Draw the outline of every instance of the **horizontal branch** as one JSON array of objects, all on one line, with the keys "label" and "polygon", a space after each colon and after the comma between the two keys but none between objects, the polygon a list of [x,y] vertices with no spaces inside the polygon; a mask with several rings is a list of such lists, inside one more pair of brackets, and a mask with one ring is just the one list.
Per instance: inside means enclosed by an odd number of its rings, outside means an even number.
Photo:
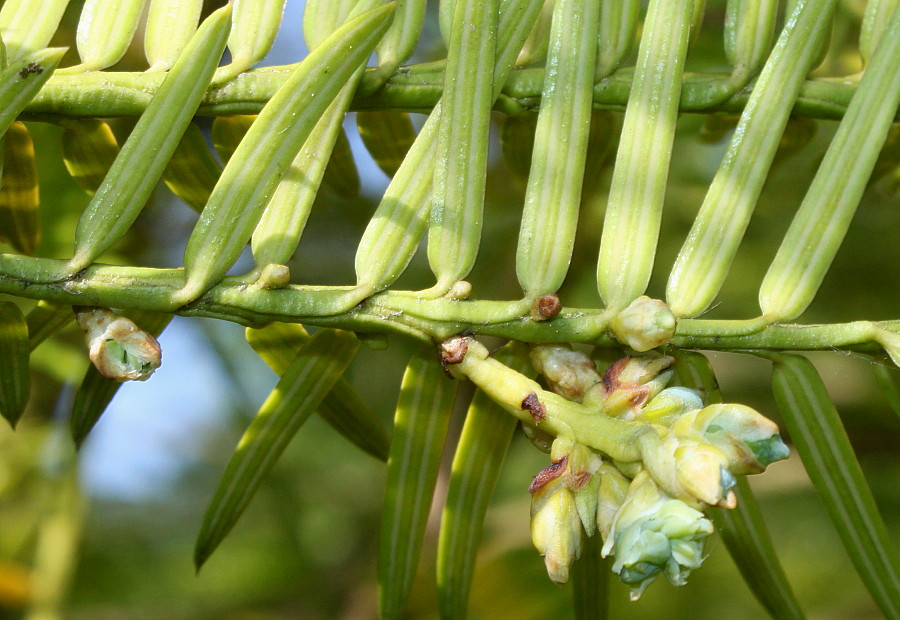
[{"label": "horizontal branch", "polygon": [[[26,118],[57,117],[98,117],[135,116],[142,113],[165,77],[164,73],[110,72],[99,71],[81,74],[53,76],[25,110]],[[416,112],[428,112],[440,98],[443,86],[443,61],[400,68],[381,89],[364,96],[357,95],[352,104],[354,110],[389,109]],[[294,66],[259,68],[243,74],[221,87],[210,89],[199,109],[199,115],[257,114],[291,73]],[[680,112],[740,114],[747,102],[753,83],[732,95],[728,74],[686,74],[680,104]],[[825,119],[841,119],[855,91],[855,81],[806,80],[793,111],[794,116]],[[543,78],[543,69],[523,69],[512,72],[495,106],[497,110],[512,115],[534,112],[539,108]],[[624,110],[631,89],[632,69],[623,69],[596,84],[594,91],[594,108]],[[358,93],[368,93],[377,87],[377,76],[370,71],[363,77]]]},{"label": "horizontal branch", "polygon": [[[174,294],[184,283],[184,270],[95,265],[70,278],[64,277],[66,261],[0,254],[0,293],[67,304],[168,312],[186,316],[214,317],[246,325],[261,325],[272,321],[291,322],[369,333],[395,333],[427,341],[440,341],[464,331],[527,342],[568,342],[610,347],[620,346],[607,334],[607,314],[601,309],[566,308],[550,321],[533,321],[527,312],[510,320],[505,311],[518,302],[475,300],[421,300],[421,306],[433,306],[434,311],[414,314],[399,308],[409,306],[409,292],[385,292],[373,296],[346,313],[330,314],[328,309],[353,287],[307,287],[292,285],[272,291],[232,276],[190,305],[178,306]],[[746,336],[715,336],[714,321],[703,321],[702,335],[696,335],[692,320],[681,320],[671,344],[681,348],[711,350],[842,350],[871,351],[880,349],[872,337],[875,328],[897,331],[899,322],[859,322],[819,325],[772,325]],[[733,321],[722,321],[720,333],[730,333]]]}]

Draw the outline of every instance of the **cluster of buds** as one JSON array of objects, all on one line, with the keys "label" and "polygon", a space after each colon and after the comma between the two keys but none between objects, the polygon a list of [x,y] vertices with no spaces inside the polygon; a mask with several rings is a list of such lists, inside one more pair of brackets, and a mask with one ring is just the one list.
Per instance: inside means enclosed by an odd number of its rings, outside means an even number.
[{"label": "cluster of buds", "polygon": [[615,555],[613,570],[625,584],[633,585],[632,598],[637,599],[646,587],[661,573],[674,585],[684,585],[691,570],[698,568],[703,559],[703,541],[713,530],[712,523],[698,510],[679,500],[671,498],[661,490],[646,471],[641,471],[631,482],[613,466],[608,466],[601,479],[601,494],[604,511],[598,511],[597,517],[604,543],[603,556]]},{"label": "cluster of buds", "polygon": [[614,556],[613,570],[631,587],[634,599],[661,574],[673,585],[683,585],[689,573],[701,564],[703,541],[714,529],[702,511],[708,506],[735,508],[734,476],[760,473],[771,463],[788,457],[788,450],[778,434],[778,426],[751,408],[734,404],[705,405],[700,392],[683,387],[667,387],[673,376],[673,358],[652,353],[621,358],[600,375],[592,359],[566,345],[540,345],[532,348],[531,359],[550,391],[489,357],[486,349],[473,338],[456,338],[444,344],[445,350],[463,347],[463,356],[449,367],[454,375],[468,377],[503,407],[520,418],[527,433],[540,448],[550,447],[551,464],[537,475],[532,484],[532,539],[544,558],[550,578],[559,583],[567,582],[570,566],[580,553],[583,537],[601,533],[604,557]]},{"label": "cluster of buds", "polygon": [[603,540],[603,557],[614,556],[613,570],[623,582],[631,586],[634,601],[662,573],[672,585],[683,585],[691,571],[702,563],[704,539],[713,532],[712,524],[701,511],[663,492],[646,470],[639,470],[633,481],[611,463],[604,462],[596,451],[562,438],[556,438],[551,453],[552,464],[537,475],[529,488],[532,494],[531,529],[533,544],[543,556],[549,577],[556,583],[566,583],[571,565],[580,555],[584,536],[592,536],[599,532]]}]

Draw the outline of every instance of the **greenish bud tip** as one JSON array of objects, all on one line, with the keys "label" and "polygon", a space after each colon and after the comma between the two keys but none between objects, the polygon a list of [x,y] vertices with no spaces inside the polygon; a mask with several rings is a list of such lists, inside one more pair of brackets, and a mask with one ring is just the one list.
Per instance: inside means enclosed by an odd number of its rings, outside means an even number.
[{"label": "greenish bud tip", "polygon": [[556,583],[563,584],[568,581],[571,565],[580,555],[582,543],[582,524],[578,512],[574,495],[560,476],[541,485],[532,491],[531,530],[533,543],[538,552],[543,555],[548,576]]},{"label": "greenish bud tip", "polygon": [[733,474],[729,470],[724,467],[720,468],[720,475],[722,495],[727,497],[730,493],[737,485],[737,481]]},{"label": "greenish bud tip", "polygon": [[640,586],[641,593],[652,581],[661,570],[660,566],[647,562],[639,562],[631,566],[620,568],[619,577],[622,582],[629,585]]},{"label": "greenish bud tip", "polygon": [[770,438],[748,442],[748,446],[759,464],[763,467],[767,467],[769,464],[789,458],[790,450],[778,434]]}]

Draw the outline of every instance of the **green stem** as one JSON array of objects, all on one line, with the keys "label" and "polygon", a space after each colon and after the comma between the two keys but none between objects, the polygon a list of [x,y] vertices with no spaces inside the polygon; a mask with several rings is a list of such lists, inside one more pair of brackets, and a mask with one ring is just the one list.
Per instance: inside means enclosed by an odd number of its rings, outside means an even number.
[{"label": "green stem", "polygon": [[[528,307],[519,301],[465,300],[416,300],[410,291],[393,291],[375,294],[347,312],[336,312],[353,287],[288,286],[282,289],[265,289],[245,284],[239,277],[228,277],[195,302],[181,307],[172,295],[183,285],[183,270],[96,265],[66,279],[63,260],[0,254],[0,293],[64,304],[134,309],[218,318],[246,325],[259,325],[274,321],[293,322],[365,332],[389,332],[437,342],[464,331],[535,343],[562,342],[591,344],[604,347],[621,347],[607,332],[609,317],[605,309],[565,308],[550,321],[531,321]],[[844,350],[874,351],[885,338],[900,331],[900,321],[871,322],[865,321],[815,325],[770,325],[761,329],[747,329],[751,321],[697,321],[686,319],[679,322],[677,332],[669,344],[682,349],[728,350]],[[520,314],[510,320],[510,311],[518,306]]]},{"label": "green stem", "polygon": [[539,384],[490,357],[487,349],[476,340],[459,338],[443,345],[445,352],[462,353],[464,359],[449,366],[454,376],[467,378],[504,409],[524,423],[556,436],[562,436],[600,451],[617,461],[628,462],[644,460],[648,470],[652,465],[644,458],[657,447],[659,436],[650,425],[618,419],[599,414],[578,403],[542,389]]},{"label": "green stem", "polygon": [[[51,77],[39,93],[25,108],[26,120],[47,117],[93,117],[138,116],[144,111],[165,77],[164,73],[111,72],[104,71]],[[356,96],[351,105],[352,110],[373,110],[386,109],[421,112],[430,110],[441,97],[443,86],[443,70],[440,64],[429,63],[400,68],[382,88],[371,94]],[[256,69],[242,74],[227,84],[208,91],[199,109],[199,115],[257,114],[293,71],[293,65]],[[730,74],[685,74],[679,108],[679,112],[741,114],[754,85],[753,80],[738,92],[723,100],[722,95],[730,90]],[[804,83],[793,111],[794,116],[828,119],[841,119],[856,89],[856,84],[838,80],[816,79]],[[522,69],[512,71],[494,108],[509,114],[533,113],[539,108],[544,74],[543,69]],[[633,70],[623,68],[594,86],[594,108],[623,110],[629,96]],[[366,93],[378,75],[370,70],[361,80],[358,93]]]}]

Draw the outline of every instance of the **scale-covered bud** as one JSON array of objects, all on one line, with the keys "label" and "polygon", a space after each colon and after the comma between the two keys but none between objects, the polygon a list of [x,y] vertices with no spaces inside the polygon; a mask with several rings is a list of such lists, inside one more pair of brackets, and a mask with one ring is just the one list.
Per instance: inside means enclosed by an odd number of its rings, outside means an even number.
[{"label": "scale-covered bud", "polygon": [[663,301],[645,296],[640,296],[610,321],[610,329],[617,340],[638,352],[645,352],[660,346],[669,341],[675,333],[677,325],[677,321],[669,308]]},{"label": "scale-covered bud", "polygon": [[732,490],[736,483],[735,479],[728,469],[728,459],[722,452],[710,444],[678,437],[674,454],[676,477],[679,484],[689,495],[707,504],[727,508],[736,507],[736,497]]},{"label": "scale-covered bud", "polygon": [[670,368],[674,362],[674,357],[651,355],[642,355],[623,358],[612,364],[605,373],[601,383],[596,385],[586,392],[582,401],[585,406],[592,408],[599,408],[605,415],[630,420],[634,418],[646,404],[664,389],[674,374]]},{"label": "scale-covered bud", "polygon": [[683,387],[670,387],[663,390],[647,403],[635,419],[643,422],[670,427],[679,419],[689,413],[703,408],[704,404],[700,393],[696,390]]},{"label": "scale-covered bud", "polygon": [[551,390],[571,400],[580,401],[587,390],[601,382],[601,378],[596,368],[596,364],[584,353],[573,350],[570,346],[553,344],[549,345],[542,344],[531,347],[531,360],[536,371],[544,376]]},{"label": "scale-covered bud", "polygon": [[[598,494],[597,489],[596,473],[603,463],[601,457],[593,450],[583,445],[577,443],[572,445],[568,452],[568,460],[564,475],[565,482],[574,495],[576,502],[576,508],[586,533],[589,537],[594,534],[596,527],[596,515]],[[563,439],[558,439],[553,443],[568,442]]]},{"label": "scale-covered bud", "polygon": [[569,567],[581,552],[582,526],[589,536],[595,532],[597,499],[595,474],[602,465],[602,460],[596,452],[567,438],[557,438],[553,443],[551,451],[551,465],[542,470],[534,479],[529,489],[532,494],[532,519],[531,526],[534,545],[545,558],[545,562],[550,579],[558,583],[565,583],[568,579]]},{"label": "scale-covered bud", "polygon": [[666,493],[691,505],[696,505],[700,502],[725,508],[733,508],[737,502],[732,489],[736,481],[728,470],[728,459],[721,451],[709,444],[691,437],[680,436],[671,431],[658,426],[653,428],[658,435],[647,433],[640,438],[642,463],[644,467]]},{"label": "scale-covered bud", "polygon": [[531,523],[531,533],[534,546],[544,558],[548,575],[554,582],[562,584],[568,582],[570,566],[580,556],[582,541],[582,523],[578,513],[574,494],[568,487],[562,477],[557,477],[542,484],[536,488],[532,484]]},{"label": "scale-covered bud", "polygon": [[90,359],[100,374],[107,378],[119,381],[134,380],[145,381],[161,365],[161,349],[155,337],[140,328],[127,318],[119,316],[106,308],[75,307],[76,320],[81,329],[85,332],[85,341],[88,347]]}]

